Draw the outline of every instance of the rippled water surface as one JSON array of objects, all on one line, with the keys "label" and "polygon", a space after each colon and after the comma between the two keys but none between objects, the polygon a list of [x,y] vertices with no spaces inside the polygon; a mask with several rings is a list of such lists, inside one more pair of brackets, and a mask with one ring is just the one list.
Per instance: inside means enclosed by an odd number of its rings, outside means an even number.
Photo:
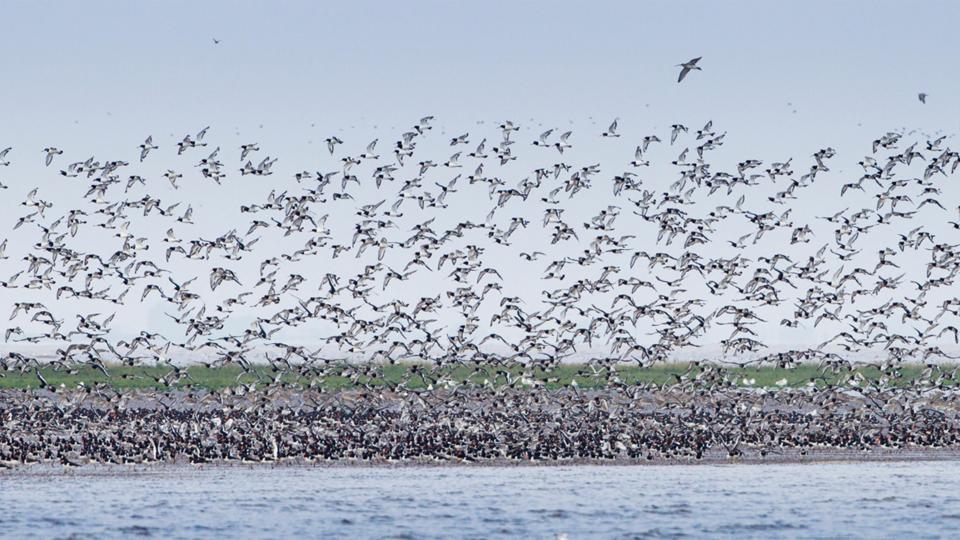
[{"label": "rippled water surface", "polygon": [[136,535],[170,538],[273,538],[298,536],[316,538],[489,538],[494,537],[567,538],[726,537],[817,537],[956,538],[960,527],[960,462],[835,463],[831,464],[654,466],[370,468],[162,467],[143,469],[82,469],[65,472],[29,472],[0,475],[0,536],[19,538],[128,538]]}]

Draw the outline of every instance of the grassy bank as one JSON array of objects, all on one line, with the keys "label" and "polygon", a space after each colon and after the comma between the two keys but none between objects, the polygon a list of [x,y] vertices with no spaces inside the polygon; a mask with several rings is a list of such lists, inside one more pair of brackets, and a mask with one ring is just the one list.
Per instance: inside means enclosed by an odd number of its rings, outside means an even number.
[{"label": "grassy bank", "polygon": [[[522,369],[518,367],[507,368],[490,365],[418,369],[413,363],[377,366],[373,375],[358,375],[348,367],[332,368],[326,376],[303,376],[293,373],[282,374],[268,365],[259,365],[246,372],[237,365],[215,368],[199,365],[184,368],[189,375],[175,385],[212,389],[255,383],[260,387],[278,379],[283,383],[306,386],[311,384],[332,390],[346,389],[363,385],[375,386],[394,385],[406,381],[406,386],[414,389],[441,385],[447,380],[479,386],[489,383],[498,386],[509,384],[521,385],[519,379]],[[103,383],[119,389],[146,388],[163,388],[168,386],[158,379],[172,380],[172,369],[166,366],[131,367],[127,366],[107,366],[109,377],[98,369],[84,365],[69,372],[48,367],[40,368],[39,375],[33,370],[0,372],[0,388],[17,389],[38,388],[42,385],[40,376],[51,386],[76,387],[82,383],[88,386]],[[727,376],[734,378],[739,386],[773,387],[784,386],[797,387],[812,383],[819,385],[842,382],[851,377],[851,372],[840,375],[822,374],[814,364],[785,369],[773,367],[725,368]],[[604,387],[609,384],[606,371],[601,369],[596,375],[591,365],[571,364],[553,369],[548,373],[536,367],[531,379],[549,388],[569,386],[575,381],[577,386],[584,389]],[[624,384],[653,383],[660,385],[676,381],[684,374],[695,375],[699,369],[690,370],[689,364],[665,364],[649,367],[617,366],[615,377]],[[901,368],[895,384],[908,384],[922,374],[922,366],[907,365]],[[860,367],[854,371],[868,381],[875,381],[882,375],[876,367]],[[949,384],[956,385],[959,381],[950,379]],[[944,372],[953,369],[943,365]]]}]

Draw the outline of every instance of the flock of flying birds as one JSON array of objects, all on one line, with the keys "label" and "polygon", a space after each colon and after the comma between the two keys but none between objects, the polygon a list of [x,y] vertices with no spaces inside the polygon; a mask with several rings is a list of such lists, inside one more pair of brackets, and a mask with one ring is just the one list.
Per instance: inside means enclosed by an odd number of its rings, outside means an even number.
[{"label": "flock of flying birds", "polygon": [[[594,134],[532,130],[512,121],[500,122],[491,135],[443,135],[428,115],[387,144],[330,136],[322,153],[337,168],[286,175],[255,141],[221,153],[206,128],[166,146],[147,136],[132,159],[69,159],[67,151],[48,146],[39,165],[54,177],[27,191],[12,225],[17,237],[0,245],[2,258],[18,266],[0,285],[23,299],[13,303],[1,372],[33,375],[44,392],[63,396],[68,409],[32,409],[33,394],[0,409],[0,418],[21,422],[0,439],[0,460],[27,461],[74,454],[105,461],[188,454],[197,460],[287,456],[366,457],[521,457],[700,456],[716,447],[738,456],[741,442],[767,451],[819,441],[865,447],[881,442],[955,445],[960,427],[938,410],[898,420],[902,428],[894,434],[886,406],[896,402],[901,412],[931,391],[946,392],[957,379],[948,345],[957,344],[960,299],[950,293],[960,266],[960,247],[949,238],[960,218],[944,194],[960,160],[943,135],[912,142],[904,132],[886,132],[872,142],[853,171],[832,171],[837,150],[821,147],[804,160],[712,159],[727,136],[710,122],[698,129],[675,123],[668,131],[638,136],[621,163],[576,162],[575,145],[593,150],[626,138],[617,119]],[[848,374],[847,387],[874,387],[852,406],[850,396],[827,391],[798,401],[785,380],[778,381],[786,401],[769,410],[762,395],[737,390],[754,382],[732,378],[724,363],[789,366],[815,362],[821,374]],[[181,404],[148,431],[143,422],[157,413],[99,383],[76,391],[48,383],[45,369],[73,373],[83,365],[107,375],[149,379]],[[695,362],[673,382],[674,398],[650,394],[656,385],[625,382],[622,365],[648,366],[706,346],[720,332],[716,363]],[[195,358],[212,367],[239,366],[238,385],[220,394],[193,393],[183,358]],[[342,393],[334,406],[287,390],[320,387],[331,377],[345,377],[380,400],[363,406]],[[529,391],[559,382],[555,370],[576,360],[579,375],[628,393],[610,398],[568,387],[555,393]],[[909,397],[892,389],[905,359],[926,364]],[[800,348],[769,348],[763,338],[777,328],[798,331],[808,341]],[[163,323],[130,332],[129,323],[158,303]],[[269,194],[258,200],[241,200],[230,184],[251,180]],[[881,373],[879,381],[855,373],[856,353],[869,354]],[[385,364],[407,365],[407,380],[373,384]],[[115,411],[110,418],[75,408],[90,394]],[[73,431],[55,444],[30,434],[50,424]],[[163,156],[172,162],[153,178],[138,170]],[[692,398],[704,400],[681,416],[661,412]],[[823,190],[847,208],[823,213]],[[833,430],[811,435],[826,415],[835,415]],[[174,201],[150,195],[162,190],[170,195],[213,192]],[[758,426],[741,422],[748,408],[764,416]],[[0,167],[21,156],[9,148],[0,152]],[[522,171],[514,162],[521,156],[537,165]],[[684,64],[679,80],[697,67],[696,59]],[[132,369],[165,365],[162,375]],[[567,427],[542,431],[551,417]],[[659,168],[650,162],[667,153],[670,163]],[[31,354],[29,346],[56,349],[50,354]],[[319,422],[330,427],[321,437],[310,426]],[[442,155],[422,155],[432,144]],[[224,408],[205,410],[213,398]],[[303,416],[313,423],[290,427]],[[100,436],[83,435],[94,424]]]},{"label": "flock of flying birds", "polygon": [[[953,358],[943,345],[957,343],[960,299],[949,294],[960,260],[947,234],[960,227],[957,207],[946,208],[941,192],[960,160],[943,138],[907,143],[894,131],[875,139],[854,173],[826,188],[851,206],[826,216],[799,202],[831,167],[834,148],[817,149],[805,165],[744,158],[725,171],[708,161],[727,137],[710,122],[694,132],[677,123],[666,134],[639,137],[632,160],[612,165],[566,162],[572,133],[548,129],[529,141],[520,141],[518,123],[499,124],[499,141],[477,140],[468,133],[446,138],[447,156],[420,156],[417,146],[433,132],[432,117],[425,117],[382,152],[378,139],[361,146],[363,152],[336,154],[346,143],[334,135],[324,142],[340,168],[329,172],[304,170],[285,180],[274,175],[275,157],[251,158],[261,150],[256,142],[241,146],[237,168],[223,164],[219,147],[210,152],[206,128],[166,149],[182,164],[153,179],[133,173],[128,161],[88,159],[60,164],[63,149],[44,148],[44,164],[60,171],[60,182],[85,184],[83,199],[61,210],[44,196],[61,189],[48,183],[28,190],[13,231],[37,236],[14,256],[4,240],[1,255],[19,266],[0,286],[29,295],[14,303],[5,336],[8,366],[39,366],[15,344],[53,344],[56,367],[85,362],[107,372],[107,363],[169,363],[192,352],[215,360],[210,363],[248,366],[262,355],[292,371],[295,363],[329,362],[329,351],[364,357],[369,365],[410,360],[450,363],[516,362],[549,368],[591,352],[597,361],[648,363],[669,359],[674,351],[699,347],[710,329],[730,329],[719,342],[723,355],[751,359],[766,350],[761,329],[773,315],[783,327],[806,329],[837,328],[826,340],[774,356],[781,365],[832,357],[830,351],[875,351],[892,365],[905,358],[941,360]],[[213,210],[220,232],[194,234],[194,200],[170,202],[150,195],[159,181],[177,193],[190,192],[189,183],[206,182],[226,191],[235,174],[266,182],[270,192],[263,200],[237,203],[241,222],[225,223],[228,208]],[[166,336],[153,327],[119,340],[111,330],[116,314],[132,313],[158,298],[183,334]],[[669,181],[649,177],[653,149],[674,151]],[[504,173],[521,152],[537,152],[542,165],[514,179]],[[158,147],[149,136],[139,147],[139,163],[153,160]],[[597,135],[600,143],[621,137],[617,120]],[[478,220],[466,219],[459,205],[478,212]],[[508,276],[523,284],[512,296]],[[0,165],[13,156],[9,148],[0,153]],[[284,331],[308,338],[283,341]],[[335,259],[354,261],[344,272]],[[91,310],[66,316],[72,306]],[[587,211],[584,223],[568,216]],[[871,204],[853,209],[858,196]],[[166,230],[159,243],[149,236]],[[196,172],[185,179],[184,165]]]}]

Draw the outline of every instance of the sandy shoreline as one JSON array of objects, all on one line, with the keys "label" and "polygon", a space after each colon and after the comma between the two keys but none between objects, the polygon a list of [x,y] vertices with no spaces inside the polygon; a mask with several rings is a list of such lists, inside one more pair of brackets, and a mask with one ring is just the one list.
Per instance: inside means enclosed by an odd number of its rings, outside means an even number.
[{"label": "sandy shoreline", "polygon": [[802,454],[795,452],[768,455],[748,454],[732,458],[717,455],[696,459],[629,459],[509,460],[503,459],[472,461],[414,460],[393,461],[379,460],[353,460],[315,461],[300,459],[258,462],[220,461],[204,463],[193,463],[182,459],[151,463],[129,464],[95,463],[79,467],[49,463],[7,464],[0,466],[0,476],[133,476],[145,474],[189,474],[204,471],[232,470],[311,469],[371,469],[446,468],[511,468],[620,467],[726,466],[807,465],[811,466],[840,463],[879,463],[960,461],[960,447],[939,449],[919,448],[881,448],[865,451],[849,451],[833,449],[811,449]]}]

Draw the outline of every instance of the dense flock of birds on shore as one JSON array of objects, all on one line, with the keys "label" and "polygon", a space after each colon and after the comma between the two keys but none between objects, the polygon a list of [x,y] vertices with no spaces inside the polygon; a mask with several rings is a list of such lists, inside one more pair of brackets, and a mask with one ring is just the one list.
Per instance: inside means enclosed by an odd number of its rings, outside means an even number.
[{"label": "dense flock of birds on shore", "polygon": [[61,463],[70,467],[92,463],[249,462],[298,463],[352,462],[481,463],[544,462],[650,462],[740,459],[759,460],[884,456],[914,450],[926,457],[955,456],[960,442],[960,426],[955,399],[886,390],[854,395],[827,388],[811,392],[787,387],[771,393],[740,388],[710,391],[687,384],[656,389],[634,389],[630,392],[577,391],[571,387],[549,392],[500,388],[495,393],[479,388],[402,393],[355,391],[334,393],[275,391],[269,395],[225,393],[201,391],[162,397],[105,392],[89,397],[77,391],[58,400],[48,396],[19,397],[4,403],[0,416],[6,427],[0,433],[0,468],[36,463]]},{"label": "dense flock of birds on shore", "polygon": [[[324,140],[323,169],[280,173],[281,162],[255,140],[231,149],[218,147],[208,127],[166,145],[146,136],[130,157],[77,157],[67,149],[0,150],[0,174],[14,159],[37,159],[39,185],[7,180],[6,194],[23,197],[0,254],[14,269],[0,284],[12,302],[0,374],[32,378],[39,391],[5,391],[0,412],[0,458],[5,461],[65,460],[138,461],[185,455],[195,460],[301,457],[404,459],[699,457],[718,447],[740,456],[742,446],[763,453],[796,447],[951,446],[957,443],[955,350],[960,299],[950,293],[960,265],[960,244],[951,243],[960,215],[949,187],[960,160],[946,137],[891,130],[874,139],[853,169],[835,164],[838,152],[827,145],[795,160],[715,157],[728,135],[712,122],[628,136],[618,118],[591,133],[504,121],[446,135],[428,115],[391,140],[357,141],[333,134]],[[821,379],[801,388],[754,389],[730,365],[788,367],[814,363]],[[71,388],[49,383],[46,373],[75,373],[82,366],[110,377],[149,378],[159,403],[101,382]],[[668,384],[626,383],[619,373],[626,366],[649,366],[703,350],[702,357]],[[195,387],[184,360],[241,370],[236,384],[221,391]],[[604,390],[557,388],[555,370],[571,362]],[[576,146],[587,154],[627,142],[633,152],[617,162],[579,161]],[[767,346],[765,335],[801,335],[802,347]],[[391,363],[407,366],[407,379],[389,382],[377,374]],[[349,379],[353,388],[329,394],[323,383],[332,376]],[[868,379],[856,371],[864,354],[879,367],[879,376]],[[918,362],[923,372],[905,385],[899,377],[905,362]],[[144,311],[159,314],[150,327],[129,330]],[[256,200],[241,200],[251,183],[265,192]],[[162,174],[145,173],[157,159],[169,159]],[[679,80],[698,68],[696,59],[684,64]],[[452,367],[469,369],[466,377],[450,376]],[[162,365],[162,375],[137,368]]]}]

